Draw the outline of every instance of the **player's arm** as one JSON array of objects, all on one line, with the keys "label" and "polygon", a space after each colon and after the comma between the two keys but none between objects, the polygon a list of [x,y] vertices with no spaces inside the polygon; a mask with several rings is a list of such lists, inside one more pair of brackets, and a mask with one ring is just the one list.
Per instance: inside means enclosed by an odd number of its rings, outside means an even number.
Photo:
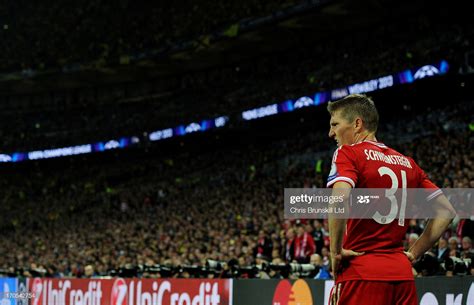
[{"label": "player's arm", "polygon": [[[335,279],[339,266],[340,262],[343,257],[343,250],[342,246],[345,229],[347,220],[344,218],[338,218],[334,213],[329,213],[328,216],[329,229],[330,241],[330,245],[331,265],[334,277]],[[349,183],[343,181],[337,182],[333,185],[332,196],[342,196],[343,199],[342,206],[344,209],[348,209],[348,200],[352,187]]]},{"label": "player's arm", "polygon": [[[333,160],[327,186],[328,187],[333,187],[332,196],[341,196],[345,200],[341,203],[337,203],[339,207],[343,207],[347,212],[349,208],[348,203],[349,195],[351,191],[355,186],[358,178],[359,172],[355,163],[357,157],[353,151],[347,146],[342,146],[336,150],[333,156]],[[340,260],[354,256],[363,255],[363,252],[359,253],[349,249],[343,249],[342,247],[344,232],[345,232],[347,219],[338,219],[329,213],[329,225],[330,243],[331,265],[335,278]]]},{"label": "player's arm", "polygon": [[[440,195],[433,199],[432,207],[435,213],[435,217],[432,219],[430,219],[424,231],[420,237],[413,245],[409,250],[407,256],[412,260],[416,260],[427,251],[436,243],[452,221],[455,216],[455,211],[453,207],[445,195]],[[412,257],[409,257],[411,253]]]},{"label": "player's arm", "polygon": [[[342,253],[342,246],[343,238],[347,220],[346,219],[338,218],[333,213],[329,213],[328,216],[329,225],[330,243],[330,251],[332,255],[337,255]],[[343,182],[336,182],[333,187],[332,196],[342,196],[343,200],[341,207],[348,208],[348,200],[352,187],[349,183],[341,181]]]}]

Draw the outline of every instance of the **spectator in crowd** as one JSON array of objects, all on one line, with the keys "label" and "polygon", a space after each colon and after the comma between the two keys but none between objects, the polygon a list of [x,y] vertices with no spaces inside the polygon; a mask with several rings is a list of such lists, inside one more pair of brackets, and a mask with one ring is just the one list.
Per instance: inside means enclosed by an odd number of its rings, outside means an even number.
[{"label": "spectator in crowd", "polygon": [[302,263],[308,263],[311,255],[315,253],[316,248],[312,236],[305,229],[304,225],[299,225],[297,228],[297,234],[294,245],[294,256],[297,262]]},{"label": "spectator in crowd", "polygon": [[437,258],[440,263],[444,262],[445,260],[445,259],[449,258],[449,254],[448,243],[446,239],[442,237],[439,240],[436,253]]},{"label": "spectator in crowd", "polygon": [[314,228],[313,232],[312,233],[316,249],[316,252],[321,255],[321,250],[324,245],[324,229],[320,220],[314,220],[313,224]]},{"label": "spectator in crowd", "polygon": [[449,256],[453,256],[458,257],[460,256],[460,248],[458,240],[456,236],[453,236],[448,239],[449,251]]},{"label": "spectator in crowd", "polygon": [[89,278],[91,278],[95,276],[95,274],[94,267],[91,265],[86,265],[84,268],[84,277]]},{"label": "spectator in crowd", "polygon": [[471,238],[467,236],[465,236],[462,240],[462,246],[461,257],[463,258],[467,258],[474,259],[474,249],[473,247]]},{"label": "spectator in crowd", "polygon": [[410,233],[408,239],[408,243],[406,247],[406,250],[410,249],[414,243],[418,240],[419,236],[417,233]]},{"label": "spectator in crowd", "polygon": [[331,271],[332,273],[332,270],[330,270],[330,258],[329,249],[327,247],[323,247],[321,251],[322,261],[323,259],[323,265],[326,269]]},{"label": "spectator in crowd", "polygon": [[316,254],[312,254],[310,258],[310,263],[315,266],[318,267],[319,270],[314,279],[319,279],[324,280],[331,279],[331,275],[328,270],[326,266],[323,263],[322,257],[319,254],[315,253]]},{"label": "spectator in crowd", "polygon": [[260,230],[258,236],[257,247],[256,249],[257,255],[259,254],[264,257],[268,259],[273,256],[272,255],[272,251],[273,247],[271,240],[267,237],[265,232],[264,230]]},{"label": "spectator in crowd", "polygon": [[293,228],[289,228],[287,231],[286,236],[285,255],[285,257],[286,261],[291,262],[297,257],[295,256],[296,250],[296,240],[294,230]]}]

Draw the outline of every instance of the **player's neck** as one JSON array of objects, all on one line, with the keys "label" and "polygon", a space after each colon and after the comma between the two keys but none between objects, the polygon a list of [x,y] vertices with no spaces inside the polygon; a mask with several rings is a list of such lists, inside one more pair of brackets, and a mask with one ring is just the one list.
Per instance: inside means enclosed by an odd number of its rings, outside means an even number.
[{"label": "player's neck", "polygon": [[363,133],[365,134],[361,134],[356,137],[356,141],[355,142],[356,144],[365,141],[370,141],[377,142],[377,140],[375,136],[375,134],[371,133]]}]

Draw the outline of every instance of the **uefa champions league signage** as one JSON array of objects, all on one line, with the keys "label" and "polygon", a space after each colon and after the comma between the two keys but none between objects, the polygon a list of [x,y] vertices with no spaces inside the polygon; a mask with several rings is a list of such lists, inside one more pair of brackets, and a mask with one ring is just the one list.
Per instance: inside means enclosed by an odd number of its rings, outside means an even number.
[{"label": "uefa champions league signage", "polygon": [[[245,121],[258,119],[282,113],[291,112],[297,109],[320,105],[329,101],[342,98],[349,94],[358,93],[366,93],[391,87],[402,84],[411,83],[417,80],[444,74],[449,70],[449,64],[444,60],[436,64],[430,65],[426,65],[416,69],[412,69],[366,81],[330,91],[318,92],[312,95],[306,95],[293,100],[288,100],[278,104],[272,104],[256,108],[243,111],[240,115],[240,119]],[[141,142],[140,138],[136,136],[130,137],[123,137],[118,140],[114,139],[99,143],[78,145],[69,147],[57,148],[27,152],[18,152],[10,154],[0,153],[0,163],[17,162],[29,160],[36,160],[92,153],[95,152],[102,152],[111,149],[122,149]],[[166,128],[148,133],[144,132],[147,141],[157,141],[198,132],[203,132],[212,129],[225,127],[229,121],[229,116],[222,116],[209,120],[205,120],[190,123],[186,125],[181,125],[174,128]]]},{"label": "uefa champions league signage", "polygon": [[300,97],[295,100],[290,100],[277,104],[273,104],[253,109],[243,111],[241,114],[242,119],[247,120],[252,120],[287,112],[291,112],[297,109],[323,104],[331,100],[336,100],[344,97],[350,94],[359,94],[371,92],[384,89],[403,84],[410,83],[416,80],[445,74],[449,70],[449,66],[446,61],[442,61],[437,64],[421,66],[421,68],[408,70],[355,84],[340,88],[337,88],[330,91],[319,92],[315,93],[313,98],[307,95]]}]

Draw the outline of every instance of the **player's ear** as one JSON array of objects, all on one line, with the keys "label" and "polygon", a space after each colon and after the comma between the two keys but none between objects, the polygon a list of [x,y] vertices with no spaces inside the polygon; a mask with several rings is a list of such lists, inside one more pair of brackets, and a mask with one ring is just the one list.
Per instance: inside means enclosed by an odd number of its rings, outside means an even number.
[{"label": "player's ear", "polygon": [[354,128],[357,130],[361,130],[363,125],[363,121],[360,117],[356,117],[356,118],[354,122]]}]

